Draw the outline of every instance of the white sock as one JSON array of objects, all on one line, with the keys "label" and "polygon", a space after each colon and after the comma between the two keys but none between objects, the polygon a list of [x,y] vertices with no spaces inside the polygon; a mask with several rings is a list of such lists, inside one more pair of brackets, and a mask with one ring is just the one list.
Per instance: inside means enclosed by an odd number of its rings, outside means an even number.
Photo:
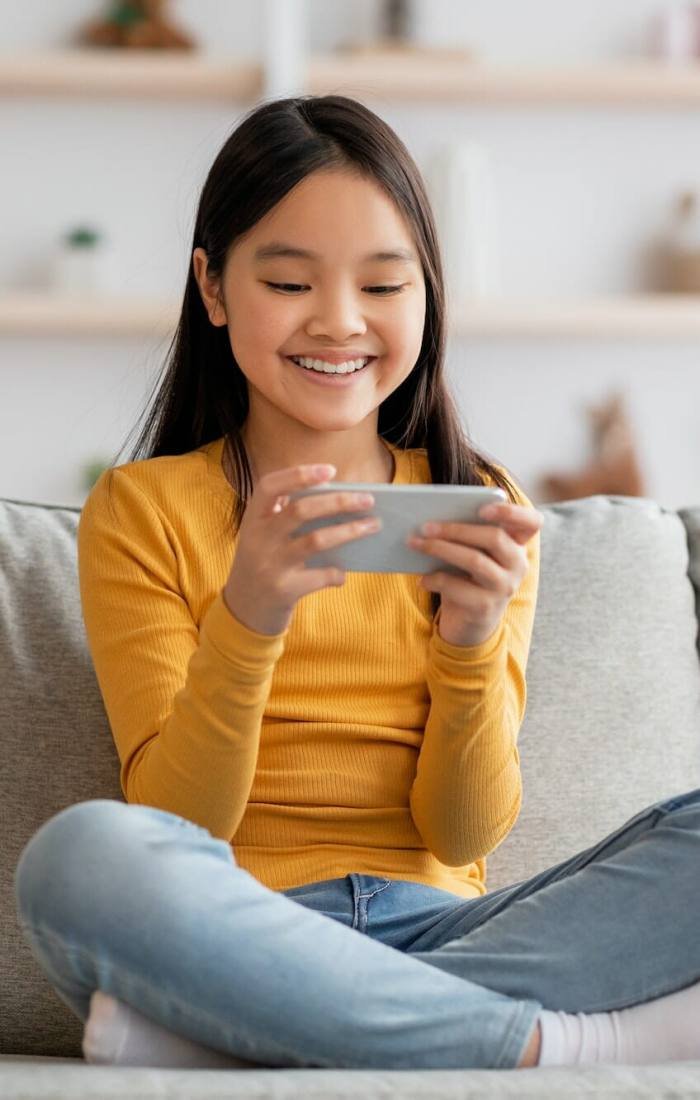
[{"label": "white sock", "polygon": [[90,1012],[85,1025],[82,1044],[83,1053],[87,1063],[130,1065],[136,1066],[234,1068],[249,1069],[266,1067],[238,1059],[233,1056],[199,1044],[170,1031],[144,1016],[130,1006],[98,990],[93,993],[90,1002]]},{"label": "white sock", "polygon": [[611,1062],[627,1064],[652,1064],[668,1061],[700,1060],[700,981],[671,994],[621,1010],[588,1014],[543,1010],[540,1015],[541,1039],[539,1065],[551,1065]]}]

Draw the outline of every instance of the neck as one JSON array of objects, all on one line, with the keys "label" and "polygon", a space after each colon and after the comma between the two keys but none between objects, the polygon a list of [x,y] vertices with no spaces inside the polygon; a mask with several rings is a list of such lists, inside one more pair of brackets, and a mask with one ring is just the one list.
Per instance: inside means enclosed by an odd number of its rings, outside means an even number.
[{"label": "neck", "polygon": [[335,465],[337,471],[333,479],[338,482],[359,483],[391,483],[394,477],[395,467],[393,455],[389,447],[380,437],[376,435],[376,445],[371,455],[362,461],[326,452],[318,455],[306,456],[302,459],[285,451],[268,451],[264,453],[248,440],[243,433],[243,440],[249,460],[254,488],[260,478],[273,471],[298,464],[302,461],[306,463],[329,462]]}]

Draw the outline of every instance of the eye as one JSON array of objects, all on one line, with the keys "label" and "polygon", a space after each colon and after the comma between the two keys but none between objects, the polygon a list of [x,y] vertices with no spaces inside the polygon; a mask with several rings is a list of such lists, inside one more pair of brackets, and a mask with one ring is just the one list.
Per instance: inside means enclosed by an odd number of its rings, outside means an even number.
[{"label": "eye", "polygon": [[[373,293],[377,293],[380,297],[403,291],[405,284],[394,285],[379,286],[364,288]],[[295,293],[309,288],[303,285],[295,284],[280,284],[266,281],[265,285],[273,289],[281,291],[284,293]]]},{"label": "eye", "polygon": [[266,282],[265,285],[271,288],[285,292],[294,292],[305,289],[305,287],[297,284],[279,284],[270,282]]}]

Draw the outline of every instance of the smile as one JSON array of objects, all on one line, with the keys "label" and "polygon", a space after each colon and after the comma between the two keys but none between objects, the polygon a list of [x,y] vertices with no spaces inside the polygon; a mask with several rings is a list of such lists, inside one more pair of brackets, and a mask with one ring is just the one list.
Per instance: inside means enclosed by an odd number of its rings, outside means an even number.
[{"label": "smile", "polygon": [[291,356],[291,361],[307,370],[312,370],[319,373],[344,375],[354,373],[362,369],[370,362],[372,357],[368,357],[362,359],[350,360],[344,363],[336,364],[329,363],[321,359]]}]

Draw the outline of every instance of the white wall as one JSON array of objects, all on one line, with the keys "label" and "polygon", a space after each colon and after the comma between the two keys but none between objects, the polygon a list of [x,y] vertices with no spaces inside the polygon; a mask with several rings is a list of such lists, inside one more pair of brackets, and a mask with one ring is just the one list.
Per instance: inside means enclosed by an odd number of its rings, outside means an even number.
[{"label": "white wall", "polygon": [[[457,134],[475,139],[489,149],[500,218],[502,289],[509,296],[599,295],[649,290],[647,254],[678,189],[700,184],[699,110],[632,107],[472,107],[458,104],[412,105],[372,101],[370,105],[396,129],[423,168],[439,140]],[[3,152],[0,179],[0,290],[42,283],[47,253],[65,227],[76,221],[96,221],[113,241],[125,291],[180,295],[184,286],[195,210],[202,183],[214,156],[249,104],[7,98],[0,99],[0,130]],[[700,502],[698,341],[452,339],[448,368],[471,439],[509,467],[532,496],[542,471],[575,469],[588,457],[588,437],[581,406],[622,387],[640,441],[649,494],[669,508]],[[69,504],[82,503],[81,467],[92,457],[112,458],[125,442],[163,360],[168,340],[60,338],[0,337],[0,496]],[[461,0],[423,0],[416,9],[416,32],[428,43],[472,46],[484,60],[567,64],[627,58],[644,52],[650,19],[663,0]],[[259,49],[260,22],[257,4],[222,0],[183,0],[171,4],[172,15],[212,52],[254,57]],[[70,30],[101,12],[95,0],[26,0],[5,17],[0,52],[70,46]],[[321,50],[364,35],[377,25],[377,6],[369,0],[309,0],[309,47]]]}]

